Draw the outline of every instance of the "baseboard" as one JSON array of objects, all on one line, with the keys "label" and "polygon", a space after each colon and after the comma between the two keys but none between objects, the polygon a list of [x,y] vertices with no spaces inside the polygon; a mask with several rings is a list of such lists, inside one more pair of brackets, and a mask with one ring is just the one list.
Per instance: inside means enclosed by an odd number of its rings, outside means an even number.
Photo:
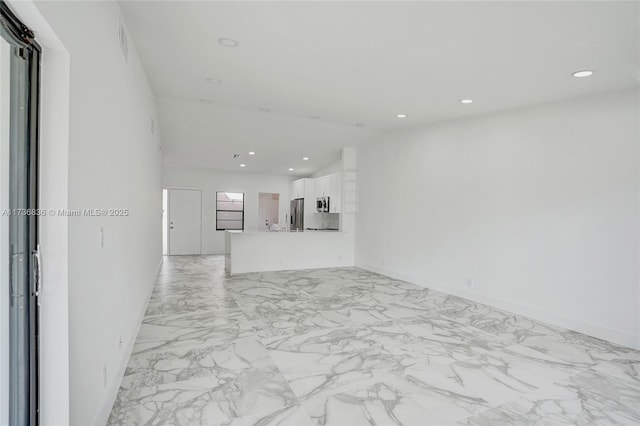
[{"label": "baseboard", "polygon": [[540,309],[508,301],[463,288],[448,287],[425,282],[414,277],[384,268],[366,264],[356,264],[357,267],[404,281],[426,288],[463,298],[527,317],[553,325],[565,328],[635,349],[640,349],[640,336],[635,335],[606,326]]},{"label": "baseboard", "polygon": [[125,345],[122,357],[115,376],[119,380],[112,380],[109,390],[100,410],[97,415],[95,421],[91,424],[98,425],[105,425],[107,422],[114,404],[132,352],[151,296],[153,292],[158,275],[163,262],[163,256],[161,256],[160,261],[156,269],[142,308],[139,313],[137,320],[137,325],[134,332],[128,340],[123,344]]}]

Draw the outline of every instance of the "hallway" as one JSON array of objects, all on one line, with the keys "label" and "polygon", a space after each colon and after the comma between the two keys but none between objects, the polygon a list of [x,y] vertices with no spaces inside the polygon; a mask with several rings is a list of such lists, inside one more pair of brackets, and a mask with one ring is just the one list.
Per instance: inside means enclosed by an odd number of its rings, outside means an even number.
[{"label": "hallway", "polygon": [[640,424],[640,378],[640,353],[600,340],[355,268],[286,271],[225,277],[223,256],[166,257],[153,293],[108,424],[113,425],[161,424],[184,425],[356,425],[497,424],[541,422],[556,424],[593,423]]}]

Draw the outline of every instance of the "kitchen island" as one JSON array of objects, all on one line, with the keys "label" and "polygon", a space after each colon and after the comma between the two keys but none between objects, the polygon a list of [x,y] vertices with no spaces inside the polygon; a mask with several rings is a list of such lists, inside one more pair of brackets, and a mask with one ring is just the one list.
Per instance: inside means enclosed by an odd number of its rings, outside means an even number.
[{"label": "kitchen island", "polygon": [[225,231],[225,271],[232,275],[241,273],[267,271],[305,269],[332,267],[353,266],[354,262],[354,242],[352,234],[338,231],[305,231],[301,232],[271,231]]}]

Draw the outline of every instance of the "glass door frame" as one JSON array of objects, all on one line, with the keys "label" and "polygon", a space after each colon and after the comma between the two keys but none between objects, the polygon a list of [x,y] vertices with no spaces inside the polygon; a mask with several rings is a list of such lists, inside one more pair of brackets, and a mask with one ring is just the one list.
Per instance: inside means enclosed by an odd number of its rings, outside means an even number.
[{"label": "glass door frame", "polygon": [[[10,224],[9,233],[28,232],[28,242],[24,250],[24,261],[29,262],[26,267],[25,280],[19,287],[10,266],[10,294],[2,297],[11,296],[9,314],[10,341],[9,356],[9,425],[39,425],[39,335],[40,255],[38,251],[38,218],[39,196],[38,189],[39,167],[39,128],[40,68],[41,48],[35,40],[33,32],[14,15],[5,2],[0,0],[0,24],[3,28],[7,43],[11,45],[13,54],[27,62],[25,70],[18,78],[24,78],[24,90],[21,94],[27,103],[24,112],[24,125],[17,129],[10,128],[10,145],[22,142],[29,155],[23,161],[23,166],[28,168],[22,177],[29,180],[22,188],[26,193],[26,207],[31,213],[20,211],[9,213],[14,216],[27,215],[25,230],[20,231]],[[17,314],[16,302],[21,296],[24,303],[24,314]],[[10,74],[11,95],[14,95],[16,76]],[[10,170],[21,165],[10,164]],[[10,127],[15,124],[12,118]],[[10,257],[9,265],[14,262]]]}]

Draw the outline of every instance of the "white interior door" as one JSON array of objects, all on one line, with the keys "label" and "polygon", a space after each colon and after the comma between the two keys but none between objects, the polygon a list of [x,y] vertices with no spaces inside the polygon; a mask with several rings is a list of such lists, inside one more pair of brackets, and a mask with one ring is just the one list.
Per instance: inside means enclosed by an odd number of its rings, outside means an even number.
[{"label": "white interior door", "polygon": [[186,255],[201,254],[201,190],[169,189],[169,255]]}]

